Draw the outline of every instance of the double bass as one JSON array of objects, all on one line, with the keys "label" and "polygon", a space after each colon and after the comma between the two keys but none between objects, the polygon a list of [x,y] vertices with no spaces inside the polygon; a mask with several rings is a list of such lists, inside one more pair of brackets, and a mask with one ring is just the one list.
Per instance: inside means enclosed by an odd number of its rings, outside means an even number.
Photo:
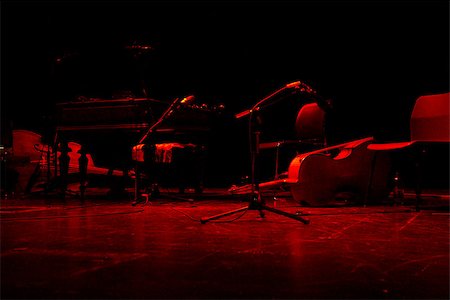
[{"label": "double bass", "polygon": [[[365,138],[305,153],[299,154],[291,161],[285,178],[260,183],[259,187],[261,192],[281,188],[289,190],[294,200],[305,205],[318,206],[325,206],[339,204],[348,204],[367,203],[386,198],[389,193],[388,181],[390,168],[389,157],[384,154],[376,153],[366,148],[374,141],[372,137]],[[249,194],[251,187],[245,186],[230,189],[231,194]]]}]

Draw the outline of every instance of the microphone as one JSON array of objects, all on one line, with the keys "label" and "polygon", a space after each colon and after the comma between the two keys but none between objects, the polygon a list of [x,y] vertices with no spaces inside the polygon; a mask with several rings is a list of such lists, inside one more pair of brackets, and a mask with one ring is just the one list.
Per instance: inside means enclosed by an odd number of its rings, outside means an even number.
[{"label": "microphone", "polygon": [[301,86],[302,84],[302,82],[300,81],[296,81],[288,84],[286,84],[285,88],[297,88]]},{"label": "microphone", "polygon": [[188,96],[187,96],[180,101],[181,104],[185,104],[190,103],[195,99],[195,96],[194,95],[190,95]]},{"label": "microphone", "polygon": [[307,84],[303,82],[299,81],[296,81],[285,85],[284,89],[285,88],[293,88],[298,90],[301,92],[305,92],[311,94],[316,94],[316,91],[311,87]]},{"label": "microphone", "polygon": [[180,100],[176,99],[169,108],[166,115],[163,117],[167,117],[169,116],[177,110],[181,108],[182,105],[186,105],[192,102],[195,98],[195,96],[193,95],[189,95]]}]

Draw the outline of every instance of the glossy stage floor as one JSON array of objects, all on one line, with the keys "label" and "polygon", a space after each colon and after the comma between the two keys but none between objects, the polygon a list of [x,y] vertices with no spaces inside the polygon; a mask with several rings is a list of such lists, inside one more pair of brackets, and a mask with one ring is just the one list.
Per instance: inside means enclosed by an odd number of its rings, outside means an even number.
[{"label": "glossy stage floor", "polygon": [[201,225],[199,218],[247,205],[243,200],[221,195],[224,191],[208,190],[202,196],[188,202],[177,199],[156,199],[145,205],[131,206],[131,199],[109,200],[88,194],[84,205],[76,198],[68,197],[65,203],[58,199],[36,197],[25,199],[9,199],[1,201],[1,298],[89,299],[184,298],[282,299],[367,298],[390,299],[398,298],[449,299],[449,222],[448,199],[424,202],[419,213],[408,202],[391,206],[386,204],[364,207],[339,207],[317,208],[300,207],[290,199],[279,199],[268,204],[292,213],[301,211],[310,222],[309,226],[267,211],[264,220],[253,210]]}]

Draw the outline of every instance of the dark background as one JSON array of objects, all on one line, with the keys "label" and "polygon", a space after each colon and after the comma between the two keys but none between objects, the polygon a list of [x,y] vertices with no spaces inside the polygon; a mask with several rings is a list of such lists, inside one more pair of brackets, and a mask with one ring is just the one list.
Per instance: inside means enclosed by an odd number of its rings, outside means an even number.
[{"label": "dark background", "polygon": [[[416,98],[421,95],[448,92],[449,40],[449,5],[447,1],[278,1],[176,2],[172,1],[124,2],[83,2],[1,1],[1,83],[2,127],[24,128],[43,133],[53,121],[55,104],[83,96],[109,99],[117,90],[128,90],[141,97],[140,79],[144,80],[150,97],[170,102],[173,98],[194,94],[198,103],[225,104],[226,112],[230,116],[252,105],[265,96],[289,82],[300,80],[307,82],[324,97],[333,99],[335,107],[328,139],[334,143],[372,135],[381,140],[409,139],[409,118]],[[217,164],[217,172],[232,181],[246,172],[247,145],[245,124],[227,119],[226,123],[214,141],[213,163]],[[297,95],[266,111],[264,139],[291,136],[297,108],[308,100]],[[153,49],[136,61],[125,46],[135,42],[150,44]]]}]

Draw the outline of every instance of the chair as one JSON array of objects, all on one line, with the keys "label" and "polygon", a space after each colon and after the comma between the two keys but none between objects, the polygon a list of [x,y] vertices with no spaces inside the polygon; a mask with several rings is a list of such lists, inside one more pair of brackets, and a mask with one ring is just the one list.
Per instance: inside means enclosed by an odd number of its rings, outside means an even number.
[{"label": "chair", "polygon": [[450,142],[450,128],[449,112],[450,114],[449,101],[450,93],[428,95],[419,97],[416,101],[411,115],[410,124],[410,141],[391,143],[371,143],[367,148],[374,151],[395,151],[403,153],[403,151],[412,151],[415,164],[416,174],[415,192],[416,194],[416,209],[419,209],[418,205],[421,200],[422,186],[421,187],[423,161],[424,155],[429,149],[440,145],[444,145],[448,146]]},{"label": "chair", "polygon": [[281,174],[279,174],[280,154],[282,148],[288,146],[295,146],[296,148],[305,147],[309,148],[308,150],[322,147],[326,147],[325,128],[325,111],[316,103],[310,103],[302,106],[297,115],[295,125],[297,140],[287,140],[272,142],[261,143],[258,148],[262,150],[269,149],[275,149],[275,170],[274,179],[278,179]]}]

